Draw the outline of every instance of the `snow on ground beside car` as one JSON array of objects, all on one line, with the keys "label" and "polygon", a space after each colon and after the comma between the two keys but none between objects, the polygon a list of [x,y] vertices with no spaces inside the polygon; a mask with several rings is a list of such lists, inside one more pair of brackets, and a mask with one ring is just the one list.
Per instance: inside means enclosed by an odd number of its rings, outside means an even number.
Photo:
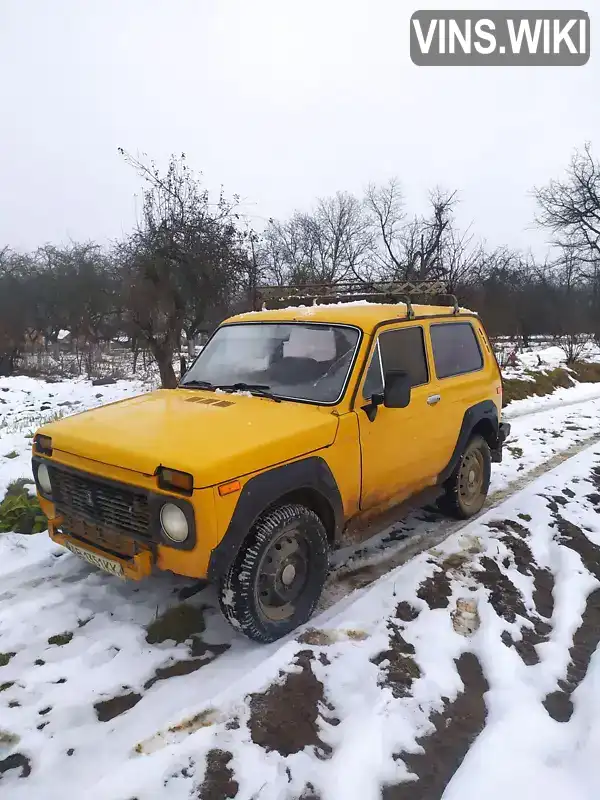
[{"label": "snow on ground beside car", "polygon": [[8,483],[22,477],[31,477],[31,446],[33,433],[43,422],[69,415],[139,394],[147,389],[142,381],[122,380],[110,385],[93,386],[91,381],[80,379],[60,381],[52,383],[37,379],[20,376],[0,379],[0,501],[4,496]]},{"label": "snow on ground beside car", "polygon": [[[231,797],[279,800],[303,797],[376,799],[383,784],[385,800],[439,797],[448,783],[446,798],[594,798],[598,796],[597,746],[600,742],[600,660],[595,652],[600,633],[600,445],[596,445],[546,475],[446,540],[318,617],[296,635],[268,647],[251,644],[231,633],[217,613],[210,588],[179,608],[170,623],[155,608],[173,607],[178,580],[164,575],[142,585],[125,584],[95,571],[40,536],[33,539],[39,560],[8,570],[18,537],[3,537],[0,642],[4,666],[0,668],[0,757],[1,787],[12,800],[52,800],[70,793],[91,800],[147,800]],[[476,606],[476,616],[456,613],[460,600]]]},{"label": "snow on ground beside car", "polygon": [[541,397],[535,396],[519,400],[512,401],[503,411],[503,416],[508,420],[512,420],[518,417],[556,408],[562,408],[569,405],[574,405],[592,399],[600,398],[600,383],[576,383],[572,386],[567,388],[558,387],[551,394]]},{"label": "snow on ground beside car", "polygon": [[[527,373],[534,372],[547,371],[566,367],[566,354],[558,345],[534,344],[517,352],[515,345],[509,342],[503,342],[496,345],[497,350],[505,354],[515,351],[516,363],[512,366],[504,366],[502,370],[504,377],[508,379],[518,379],[525,380],[532,377]],[[592,340],[586,344],[580,356],[582,360],[593,362],[600,362],[600,345]],[[502,355],[498,355],[499,361]]]},{"label": "snow on ground beside car", "polygon": [[[588,560],[595,552],[587,537],[598,543],[600,487],[589,486],[600,458],[598,447],[578,457],[455,534],[431,553],[418,557],[376,582],[363,568],[369,552],[347,558],[348,571],[331,574],[343,598],[314,619],[303,637],[262,648],[235,636],[222,619],[211,588],[180,605],[177,592],[189,582],[163,573],[142,584],[125,584],[95,571],[42,536],[0,535],[0,786],[13,799],[54,800],[69,786],[74,796],[107,800],[230,796],[266,798],[378,796],[379,782],[395,784],[410,770],[425,779],[426,766],[456,751],[440,773],[449,779],[475,733],[470,727],[444,739],[446,717],[480,720],[487,713],[489,723],[448,790],[450,797],[487,797],[491,790],[478,766],[494,759],[494,748],[519,764],[525,787],[550,769],[538,762],[557,764],[551,781],[569,781],[563,796],[588,798],[586,786],[577,788],[561,758],[575,760],[573,743],[589,723],[579,713],[580,702],[597,713],[592,696],[600,681],[598,658],[573,696],[577,708],[569,724],[548,723],[536,693],[524,691],[531,684],[550,685],[549,666],[532,665],[523,672],[508,640],[497,642],[503,624],[518,638],[517,615],[510,624],[498,610],[516,602],[512,585],[521,590],[526,613],[538,633],[526,635],[527,658],[534,658],[528,643],[545,632],[535,613],[542,568],[552,570],[557,603],[566,604],[541,650],[542,664],[563,664],[568,686],[581,673],[565,667],[574,620],[590,578],[567,551],[576,545]],[[600,435],[600,398],[587,399],[582,385],[566,390],[558,407],[539,397],[526,413],[522,400],[506,409],[513,428],[503,464],[494,466],[492,500],[546,461],[583,446]],[[53,415],[67,399],[78,409],[140,393],[144,386],[127,382],[100,388],[83,381],[48,384],[15,377],[0,384],[0,486],[29,473],[31,438],[35,413]],[[380,556],[420,535],[432,542],[453,530],[449,521],[427,509],[404,520],[376,544]],[[452,632],[448,616],[459,597],[468,596],[473,582],[483,626],[471,641]],[[499,531],[488,523],[500,519],[523,525],[537,565],[520,568],[511,548],[527,561],[517,527]],[[511,741],[535,723],[540,749],[526,742],[523,759]],[[439,724],[441,732],[428,737],[422,759],[415,753],[415,739]],[[492,689],[482,705],[484,679],[473,657],[459,658],[470,644]],[[565,713],[567,690],[549,700],[553,713]],[[582,781],[591,768],[584,749],[575,762]],[[507,787],[516,797],[539,796],[543,782],[526,791]],[[525,719],[507,702],[512,691],[523,700]],[[484,574],[474,581],[464,555],[484,567]],[[493,670],[496,659],[516,683],[508,685]],[[398,785],[385,795],[387,800],[409,796]],[[558,514],[568,545],[557,543]],[[427,559],[447,565],[446,580]],[[578,651],[592,652],[584,639],[576,640]],[[404,597],[414,608],[396,612]],[[282,690],[276,689],[280,669],[285,671]],[[446,695],[449,705],[445,718],[440,697]],[[590,728],[590,749],[600,734]],[[468,688],[459,695],[461,674]]]}]

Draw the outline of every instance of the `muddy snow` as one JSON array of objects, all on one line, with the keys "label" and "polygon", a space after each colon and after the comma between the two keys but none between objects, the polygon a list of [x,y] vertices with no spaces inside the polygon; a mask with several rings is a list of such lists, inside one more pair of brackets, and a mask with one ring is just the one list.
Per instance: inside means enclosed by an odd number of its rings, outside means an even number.
[{"label": "muddy snow", "polygon": [[[182,602],[178,595],[190,582],[163,573],[141,584],[124,583],[94,570],[44,536],[0,535],[0,795],[16,800],[55,800],[65,795],[94,800],[225,798],[280,800],[357,798],[475,800],[485,798],[597,798],[600,786],[596,755],[600,741],[600,392],[584,385],[561,391],[561,396],[517,402],[507,409],[513,428],[503,464],[495,466],[490,503],[478,520],[453,524],[432,508],[419,511],[359,549],[337,551],[320,613],[288,639],[262,648],[237,636],[221,619],[211,587]],[[0,381],[0,493],[12,479],[29,476],[30,433],[42,414],[70,412],[135,393],[142,388],[126,383],[96,388],[85,382],[45,384],[25,378]]]}]

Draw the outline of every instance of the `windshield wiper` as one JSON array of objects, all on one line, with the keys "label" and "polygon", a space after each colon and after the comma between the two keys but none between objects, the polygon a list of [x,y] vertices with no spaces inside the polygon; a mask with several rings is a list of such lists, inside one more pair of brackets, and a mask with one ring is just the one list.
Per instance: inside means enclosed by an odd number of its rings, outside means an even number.
[{"label": "windshield wiper", "polygon": [[218,387],[216,387],[208,381],[200,380],[193,380],[193,379],[181,383],[178,385],[182,388],[201,388],[209,390],[214,390]]},{"label": "windshield wiper", "polygon": [[270,386],[258,384],[251,384],[243,382],[239,382],[231,385],[220,385],[213,387],[228,392],[248,392],[254,395],[271,399],[277,402],[281,402],[281,398],[277,396],[270,391]]}]

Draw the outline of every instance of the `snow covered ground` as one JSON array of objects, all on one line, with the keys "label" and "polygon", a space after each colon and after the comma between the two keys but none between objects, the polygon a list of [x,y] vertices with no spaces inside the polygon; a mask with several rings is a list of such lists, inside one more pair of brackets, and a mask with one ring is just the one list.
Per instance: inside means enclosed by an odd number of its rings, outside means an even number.
[{"label": "snow covered ground", "polygon": [[[515,345],[509,342],[496,342],[496,351],[501,364],[512,351],[516,352],[516,364],[503,367],[503,374],[505,378],[528,379],[530,372],[551,370],[561,367],[565,368],[566,356],[564,350],[557,345],[549,345],[545,343],[534,343],[530,346],[516,351]],[[580,359],[590,362],[600,363],[600,345],[591,339],[583,348]]]},{"label": "snow covered ground", "polygon": [[[320,614],[293,637],[263,648],[236,636],[221,618],[210,587],[182,603],[177,596],[187,581],[161,574],[140,585],[123,583],[96,571],[41,536],[0,535],[0,794],[15,800],[55,800],[66,795],[93,800],[137,800],[238,797],[242,800],[410,798],[460,798],[597,798],[600,788],[596,754],[600,741],[600,591],[600,385],[581,385],[547,398],[519,401],[505,411],[514,426],[503,463],[495,466],[489,510],[470,524],[451,523],[432,509],[420,510],[359,550],[338,550]],[[94,387],[85,381],[51,384],[21,378],[0,380],[0,498],[9,481],[29,474],[30,434],[42,417],[119,399],[143,390],[141,383]]]},{"label": "snow covered ground", "polygon": [[9,482],[22,477],[31,477],[31,444],[35,429],[45,422],[139,394],[147,390],[146,385],[140,381],[121,380],[111,385],[93,386],[89,380],[81,379],[59,381],[54,383],[27,377],[0,378],[0,499],[2,499]]}]

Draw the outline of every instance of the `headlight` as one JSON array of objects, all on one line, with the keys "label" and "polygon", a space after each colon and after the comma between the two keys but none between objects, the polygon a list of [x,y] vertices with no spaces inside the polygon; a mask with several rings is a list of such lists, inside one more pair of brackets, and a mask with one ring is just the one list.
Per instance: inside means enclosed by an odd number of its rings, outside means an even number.
[{"label": "headlight", "polygon": [[37,478],[39,485],[45,495],[51,495],[52,491],[52,487],[48,467],[43,463],[39,465],[37,472]]},{"label": "headlight", "polygon": [[177,506],[171,503],[167,503],[162,506],[160,513],[160,518],[162,529],[167,537],[176,542],[180,543],[186,540],[189,534],[189,525],[183,510]]}]

